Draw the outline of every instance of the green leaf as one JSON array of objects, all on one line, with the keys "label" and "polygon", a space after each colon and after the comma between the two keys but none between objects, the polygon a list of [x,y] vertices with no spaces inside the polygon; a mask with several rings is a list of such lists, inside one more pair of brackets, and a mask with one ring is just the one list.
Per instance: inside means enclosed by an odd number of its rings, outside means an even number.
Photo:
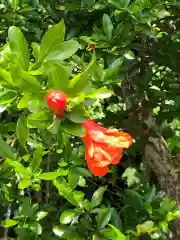
[{"label": "green leaf", "polygon": [[39,221],[44,218],[48,215],[48,212],[40,211],[38,213],[37,211],[37,216],[36,220]]},{"label": "green leaf", "polygon": [[117,211],[116,208],[112,208],[111,211],[111,222],[113,225],[114,226],[119,229],[122,230],[122,221],[120,217],[120,215]]},{"label": "green leaf", "polygon": [[41,59],[42,59],[50,53],[59,46],[59,44],[63,42],[64,41],[65,31],[65,27],[64,20],[61,21],[61,22],[55,25],[54,25],[50,28],[48,30],[43,37],[42,42],[40,47],[40,51]]},{"label": "green leaf", "polygon": [[83,106],[79,105],[80,106],[75,106],[70,112],[66,113],[66,117],[73,122],[78,123],[82,123],[86,120],[88,119],[83,115],[85,115],[85,111]]},{"label": "green leaf", "polygon": [[133,52],[132,51],[128,51],[128,52],[124,54],[125,58],[131,60],[135,59],[135,56]]},{"label": "green leaf", "polygon": [[10,87],[11,85],[13,88],[14,84],[12,80],[10,73],[5,70],[1,68],[0,69],[0,81],[1,85]]},{"label": "green leaf", "polygon": [[55,135],[59,134],[61,122],[63,120],[59,119],[55,119],[53,123],[47,128],[48,131]]},{"label": "green leaf", "polygon": [[119,68],[123,63],[123,61],[124,61],[122,57],[121,57],[119,58],[118,58],[113,62],[112,63],[106,70],[105,68],[104,80],[106,81],[112,78],[113,75],[116,74],[116,73]]},{"label": "green leaf", "polygon": [[104,187],[101,187],[97,190],[95,191],[92,197],[91,201],[89,205],[90,208],[94,208],[101,204],[101,203],[103,199],[103,195],[107,188],[107,186],[102,186]]},{"label": "green leaf", "polygon": [[79,96],[76,97],[71,99],[71,101],[69,103],[69,107],[71,110],[74,106],[78,105],[84,101],[85,95],[84,93],[80,93]]},{"label": "green leaf", "polygon": [[180,219],[180,206],[178,206],[174,209],[172,210],[174,211],[170,211],[167,215],[166,217],[167,221],[168,222],[169,222],[175,219]]},{"label": "green leaf", "polygon": [[32,53],[37,63],[38,61],[39,63],[40,55],[40,45],[34,42],[31,44],[33,50]]},{"label": "green leaf", "polygon": [[28,70],[29,66],[30,59],[28,50],[28,46],[23,34],[20,29],[14,26],[12,26],[9,28],[8,35],[10,48],[13,53],[17,56],[20,61],[21,65],[22,66],[24,70]]},{"label": "green leaf", "polygon": [[[55,226],[53,229],[53,233],[57,236],[64,239],[70,240],[74,239],[75,240],[76,237],[79,237],[78,232],[77,234],[76,230],[66,226],[62,225],[58,226]],[[78,240],[82,239],[80,238],[76,239]]]},{"label": "green leaf", "polygon": [[92,59],[88,66],[83,73],[81,73],[75,76],[70,82],[68,87],[69,89],[68,91],[69,95],[75,96],[79,94],[81,91],[82,93],[84,89],[86,89],[89,84],[89,80],[90,80],[89,76],[91,73],[95,65],[95,55],[93,55]]},{"label": "green leaf", "polygon": [[53,183],[56,187],[58,190],[59,194],[63,196],[66,199],[72,204],[76,206],[77,206],[77,203],[73,196],[73,192],[71,188],[69,186],[65,181],[66,180],[64,180],[60,182],[56,180],[54,180]]},{"label": "green leaf", "polygon": [[106,0],[117,8],[119,9],[128,7],[128,6],[130,2],[130,0]]},{"label": "green leaf", "polygon": [[79,43],[77,41],[73,40],[68,40],[70,41],[66,41],[62,43],[61,43],[55,48],[45,57],[44,61],[47,62],[51,60],[57,60],[62,61],[72,56],[79,48]]},{"label": "green leaf", "polygon": [[0,88],[0,113],[1,113],[8,108],[13,101],[14,101],[17,96],[17,93],[14,91],[9,91],[4,88]]},{"label": "green leaf", "polygon": [[[45,101],[44,96],[43,96],[39,94],[38,95],[32,94],[24,94],[29,96],[27,98],[28,103],[26,107],[28,107],[29,111],[33,113],[38,113],[43,110],[46,106],[46,102]],[[26,102],[26,99],[25,100]]]},{"label": "green leaf", "polygon": [[76,173],[76,168],[70,168],[68,175],[68,182],[71,187],[74,188],[78,185],[79,179],[79,175],[77,171]]},{"label": "green leaf", "polygon": [[97,89],[96,91],[96,89],[91,92],[89,92],[86,96],[86,98],[101,99],[109,98],[112,94],[112,92],[106,88],[102,87],[104,88]]},{"label": "green leaf", "polygon": [[109,239],[113,240],[117,240],[118,239],[115,232],[114,231],[114,230],[106,228],[102,230],[101,231],[101,232],[103,235],[104,236],[109,240]]},{"label": "green leaf", "polygon": [[104,14],[103,17],[102,21],[103,29],[108,39],[111,40],[112,38],[113,26],[112,22],[110,18],[107,14]]},{"label": "green leaf", "polygon": [[76,167],[76,171],[82,176],[87,177],[92,177],[92,174],[88,169],[80,167]]},{"label": "green leaf", "polygon": [[15,84],[19,87],[21,91],[33,93],[39,93],[41,90],[41,86],[37,79],[33,76],[31,75],[27,72],[22,70],[23,69],[18,68],[14,68],[13,70],[12,68],[11,75],[13,80]]},{"label": "green leaf", "polygon": [[83,127],[82,128],[82,124],[79,124],[68,121],[66,121],[62,123],[61,126],[62,129],[75,136],[83,137],[85,135],[85,131]]},{"label": "green leaf", "polygon": [[17,225],[19,222],[15,220],[11,219],[7,219],[1,222],[1,224],[6,228],[7,228]]},{"label": "green leaf", "polygon": [[60,176],[64,176],[67,175],[68,171],[69,170],[67,170],[62,169],[62,170],[57,171],[59,172],[51,172],[43,173],[39,175],[38,176],[39,179],[44,180],[54,180]]},{"label": "green leaf", "polygon": [[9,158],[7,161],[8,165],[12,166],[17,174],[21,176],[21,177],[26,179],[30,179],[32,174],[29,170],[29,169],[24,167],[20,162],[10,160]]},{"label": "green leaf", "polygon": [[12,0],[11,3],[12,8],[15,10],[17,8],[19,4],[19,0]]},{"label": "green leaf", "polygon": [[72,209],[68,209],[64,211],[60,216],[60,223],[63,224],[67,224],[71,223],[73,219],[76,215],[76,211]]},{"label": "green leaf", "polygon": [[49,87],[50,88],[52,88],[63,91],[63,92],[67,92],[69,81],[69,74],[67,70],[67,68],[62,65],[59,64],[57,65],[58,64],[51,66],[51,70],[50,70],[48,79]]},{"label": "green leaf", "polygon": [[27,188],[32,185],[32,180],[27,179],[23,179],[19,182],[18,187],[19,189],[23,189]]},{"label": "green leaf", "polygon": [[141,181],[140,180],[137,176],[138,173],[136,169],[134,168],[128,167],[125,171],[122,176],[122,178],[127,178],[127,183],[129,187],[135,184],[137,184]]},{"label": "green leaf", "polygon": [[19,102],[17,106],[18,109],[21,109],[29,107],[28,106],[29,95],[27,94],[26,94],[23,96],[22,97]]},{"label": "green leaf", "polygon": [[97,219],[97,226],[98,230],[100,230],[104,228],[109,222],[111,218],[111,209],[109,208],[105,208],[103,209],[99,209]]},{"label": "green leaf", "polygon": [[76,201],[77,202],[76,207],[80,208],[84,208],[84,204],[85,202],[84,197],[84,193],[79,191],[74,191],[73,194],[73,196]]},{"label": "green leaf", "polygon": [[22,203],[19,208],[19,214],[21,215],[25,215],[23,216],[29,218],[33,216],[34,217],[38,209],[38,204],[33,204],[32,206],[31,201],[31,199],[27,197],[24,196],[22,199]]},{"label": "green leaf", "polygon": [[17,137],[21,145],[25,148],[26,148],[26,141],[28,137],[29,133],[29,131],[27,125],[27,119],[25,115],[24,114],[20,115],[20,116],[17,122],[16,132],[17,136]]},{"label": "green leaf", "polygon": [[30,164],[30,167],[33,173],[37,172],[39,169],[42,159],[43,154],[43,150],[41,146],[39,144],[35,150],[34,155],[33,153],[33,158]]},{"label": "green leaf", "polygon": [[38,128],[42,129],[47,127],[47,126],[50,122],[51,121],[51,117],[48,111],[41,111],[41,112],[34,114],[27,115],[29,116],[27,117],[28,123],[28,127],[33,128]]},{"label": "green leaf", "polygon": [[3,157],[15,160],[16,158],[16,157],[11,147],[3,140],[2,135],[0,135],[0,156]]},{"label": "green leaf", "polygon": [[41,225],[37,222],[33,221],[35,222],[30,222],[28,225],[28,226],[30,229],[32,231],[38,235],[40,235],[42,233],[42,229]]},{"label": "green leaf", "polygon": [[155,229],[153,229],[154,225],[154,222],[152,221],[147,221],[142,224],[138,224],[136,228],[137,228],[137,233],[139,237],[140,235],[145,233],[149,233]]},{"label": "green leaf", "polygon": [[117,236],[117,240],[124,240],[127,238],[118,230],[120,229],[118,229],[112,225],[110,224],[107,225],[109,226],[113,229]]}]

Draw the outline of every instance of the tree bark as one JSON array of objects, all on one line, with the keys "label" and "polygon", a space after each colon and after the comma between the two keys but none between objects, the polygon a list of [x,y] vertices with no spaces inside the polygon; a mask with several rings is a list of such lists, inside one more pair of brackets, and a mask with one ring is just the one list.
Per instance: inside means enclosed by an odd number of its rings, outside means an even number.
[{"label": "tree bark", "polygon": [[[172,157],[164,139],[160,133],[160,130],[153,115],[153,111],[142,104],[143,99],[136,99],[133,103],[127,96],[131,96],[132,92],[130,92],[130,84],[127,77],[127,79],[124,79],[122,86],[122,90],[126,99],[126,104],[129,110],[134,106],[141,106],[140,110],[135,113],[132,113],[132,116],[130,118],[132,121],[137,120],[143,122],[147,125],[148,129],[152,129],[156,131],[157,135],[156,137],[149,137],[149,140],[145,147],[143,151],[143,162],[145,163],[145,167],[148,168],[147,173],[150,170],[155,174],[159,189],[163,191],[165,195],[171,199],[176,201],[177,205],[180,205],[180,174],[177,170],[178,166],[177,162],[173,161]],[[178,220],[174,222],[172,230],[173,236],[173,240],[180,240],[180,221]]]},{"label": "tree bark", "polygon": [[[177,162],[173,160],[165,141],[162,136],[159,133],[158,137],[149,137],[149,140],[145,148],[143,159],[143,160],[147,166],[149,166],[151,170],[155,173],[157,181],[158,181],[159,187],[165,194],[168,197],[173,200],[176,200],[177,205],[180,205],[180,175],[178,171],[177,172],[178,164]],[[174,234],[172,239],[176,240],[180,239],[180,221],[178,220],[174,222],[172,230]],[[151,112],[148,117],[144,120],[149,129],[157,129],[158,132],[158,128]],[[138,120],[142,120],[142,115],[140,115]]]}]

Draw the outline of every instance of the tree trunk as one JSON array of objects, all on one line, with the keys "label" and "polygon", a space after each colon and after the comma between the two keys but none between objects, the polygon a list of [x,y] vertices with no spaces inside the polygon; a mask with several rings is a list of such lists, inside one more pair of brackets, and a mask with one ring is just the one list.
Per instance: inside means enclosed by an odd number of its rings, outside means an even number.
[{"label": "tree trunk", "polygon": [[[127,77],[127,79],[124,79],[122,86],[122,90],[126,99],[126,104],[128,109],[132,109],[132,106],[136,106],[141,105],[141,110],[131,115],[131,121],[137,120],[143,122],[147,125],[149,129],[155,130],[157,134],[157,137],[149,137],[149,140],[145,147],[143,154],[143,161],[148,172],[149,169],[155,174],[159,189],[163,191],[167,197],[173,200],[176,200],[177,205],[180,205],[180,174],[177,170],[178,166],[177,162],[173,161],[172,157],[164,139],[160,133],[159,128],[156,123],[156,121],[153,117],[153,113],[151,109],[146,108],[147,105],[141,104],[144,100],[136,99],[133,103],[128,96],[131,96],[132,92],[130,92],[130,84]],[[173,234],[173,240],[180,240],[180,222],[178,220],[174,222],[172,230]]]},{"label": "tree trunk", "polygon": [[[150,167],[151,170],[155,173],[157,181],[158,181],[159,187],[165,194],[167,196],[171,199],[176,201],[177,205],[180,205],[180,175],[178,171],[177,170],[178,165],[177,161],[173,161],[172,157],[166,144],[162,136],[160,135],[157,137],[150,137],[148,142],[145,148],[143,159],[146,165]],[[153,118],[152,113],[144,120],[149,129],[157,129],[158,132],[158,128]],[[180,220],[179,222],[178,220],[174,222],[173,231],[175,233],[172,239],[180,239]],[[141,115],[139,120],[143,120]]]}]

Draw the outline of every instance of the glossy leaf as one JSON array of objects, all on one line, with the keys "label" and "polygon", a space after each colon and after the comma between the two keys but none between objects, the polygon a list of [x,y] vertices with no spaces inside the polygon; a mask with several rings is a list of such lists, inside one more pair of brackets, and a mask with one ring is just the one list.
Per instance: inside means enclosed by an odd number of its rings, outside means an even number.
[{"label": "glossy leaf", "polygon": [[13,88],[14,84],[12,80],[11,76],[9,72],[1,68],[0,69],[0,81],[1,85],[10,87],[11,85]]},{"label": "glossy leaf", "polygon": [[41,111],[41,112],[34,114],[27,115],[29,116],[27,118],[29,127],[34,128],[43,128],[47,126],[48,124],[49,122],[50,124],[51,118],[49,112],[45,111]]},{"label": "glossy leaf", "polygon": [[2,135],[0,135],[0,156],[3,157],[8,158],[14,160],[16,159],[16,157],[11,147],[3,140]]},{"label": "glossy leaf", "polygon": [[68,121],[65,122],[64,121],[61,125],[61,128],[71,134],[77,136],[81,137],[85,135],[85,132],[83,128],[82,129],[82,124],[79,124]]},{"label": "glossy leaf", "polygon": [[138,224],[137,227],[137,233],[139,237],[140,235],[145,233],[149,233],[155,229],[153,229],[154,225],[154,222],[152,221],[147,221],[142,224]]},{"label": "glossy leaf", "polygon": [[63,181],[60,182],[56,180],[52,183],[55,185],[58,190],[59,194],[63,196],[66,199],[72,204],[76,206],[77,204],[77,203],[73,196],[73,192],[72,190],[65,181],[61,182]]},{"label": "glossy leaf", "polygon": [[83,115],[85,115],[85,111],[82,105],[81,107],[80,105],[75,107],[68,113],[66,113],[66,117],[73,122],[78,123],[82,123],[86,120],[88,119]]},{"label": "glossy leaf", "polygon": [[35,220],[39,221],[44,218],[48,215],[48,212],[41,211],[37,213],[37,219]]},{"label": "glossy leaf", "polygon": [[24,167],[20,162],[16,161],[15,161],[8,159],[7,164],[8,162],[8,165],[13,167],[15,172],[23,178],[28,179],[30,178],[32,174],[29,170],[29,169]]},{"label": "glossy leaf", "polygon": [[[38,113],[43,110],[46,106],[46,102],[45,101],[44,96],[40,95],[30,94],[29,95],[27,98],[27,101],[25,97],[24,102],[24,104],[26,104],[25,102],[28,101],[28,105],[27,103],[28,106],[27,106],[30,112],[34,113]],[[25,95],[27,95],[26,93]]]},{"label": "glossy leaf", "polygon": [[68,209],[64,211],[60,216],[60,223],[63,224],[67,224],[71,223],[76,214],[76,211],[72,209]]},{"label": "glossy leaf", "polygon": [[30,223],[29,226],[30,230],[34,232],[35,234],[40,235],[42,233],[42,229],[41,225],[37,222],[33,221],[35,222]]},{"label": "glossy leaf", "polygon": [[8,228],[14,226],[18,224],[18,221],[11,219],[7,219],[3,221],[2,220],[2,225],[6,228]]},{"label": "glossy leaf", "polygon": [[104,14],[103,17],[102,21],[103,29],[108,39],[111,40],[112,38],[113,25],[111,20],[109,16],[106,14]]},{"label": "glossy leaf", "polygon": [[33,153],[33,158],[30,164],[30,167],[33,173],[39,170],[39,169],[42,159],[43,153],[42,148],[39,144],[35,150],[34,155]]},{"label": "glossy leaf", "polygon": [[104,228],[109,222],[111,218],[111,209],[109,208],[103,208],[105,209],[100,209],[98,213],[97,220],[97,226],[99,230]]},{"label": "glossy leaf", "polygon": [[41,59],[42,59],[50,53],[56,48],[60,45],[59,44],[63,42],[64,41],[65,29],[64,21],[62,20],[61,22],[55,25],[48,29],[48,30],[43,37],[42,42],[40,48]]},{"label": "glossy leaf", "polygon": [[19,87],[21,91],[33,93],[39,93],[41,90],[41,86],[37,79],[33,76],[28,73],[29,72],[23,71],[23,70],[19,68],[14,68],[16,69],[12,69],[11,74],[13,80],[15,84]]},{"label": "glossy leaf", "polygon": [[55,135],[57,135],[59,132],[60,131],[61,119],[55,119],[53,123],[47,128],[49,132],[50,132]]},{"label": "glossy leaf", "polygon": [[17,95],[15,91],[9,91],[4,88],[0,88],[0,113],[6,110],[15,99],[16,99]]},{"label": "glossy leaf", "polygon": [[26,148],[26,141],[28,137],[29,133],[29,131],[27,125],[27,119],[25,115],[24,114],[20,115],[20,116],[17,123],[16,132],[19,143],[25,148]]},{"label": "glossy leaf", "polygon": [[52,88],[63,91],[63,92],[67,92],[69,81],[68,76],[69,78],[69,74],[66,68],[62,65],[59,64],[57,65],[58,64],[51,66],[51,70],[50,70],[48,79],[49,87],[50,88]]},{"label": "glossy leaf", "polygon": [[29,66],[30,59],[29,55],[28,46],[23,34],[20,29],[14,26],[11,26],[9,29],[8,34],[9,42],[11,51],[15,54],[20,61],[21,65],[22,66],[24,70],[28,70]]},{"label": "glossy leaf", "polygon": [[94,208],[101,204],[101,203],[103,199],[103,195],[107,188],[107,186],[103,186],[105,187],[101,187],[95,191],[93,195],[89,206],[91,207],[89,208]]},{"label": "glossy leaf", "polygon": [[130,2],[130,0],[106,0],[117,8],[119,9],[128,7],[128,6]]},{"label": "glossy leaf", "polygon": [[29,187],[30,185],[31,187],[32,181],[32,180],[27,179],[23,179],[19,182],[18,187],[20,189],[24,189]]},{"label": "glossy leaf", "polygon": [[17,106],[18,110],[19,109],[27,108],[28,106],[29,95],[28,94],[24,94],[26,95],[22,96]]},{"label": "glossy leaf", "polygon": [[93,55],[92,59],[88,66],[83,73],[81,73],[75,76],[70,82],[68,88],[69,88],[68,93],[73,96],[75,96],[79,93],[86,89],[89,84],[89,79],[90,81],[89,75],[92,72],[95,65],[95,55]]},{"label": "glossy leaf", "polygon": [[77,105],[78,105],[84,101],[85,95],[84,93],[80,93],[79,96],[76,97],[71,99],[71,101],[69,103],[69,107],[70,109],[76,106]]},{"label": "glossy leaf", "polygon": [[34,42],[31,44],[33,50],[32,53],[37,63],[38,61],[39,63],[40,55],[40,45]]},{"label": "glossy leaf", "polygon": [[59,177],[59,176],[63,176],[67,175],[68,171],[63,169],[61,170],[60,170],[57,172],[51,172],[43,173],[39,175],[38,176],[39,179],[44,180],[53,180]]},{"label": "glossy leaf", "polygon": [[88,93],[86,96],[86,98],[101,99],[109,98],[112,94],[112,92],[106,88],[99,88],[101,89],[93,90],[93,91]]},{"label": "glossy leaf", "polygon": [[74,191],[73,193],[73,197],[76,201],[77,202],[76,206],[79,208],[84,208],[85,201],[84,196],[85,194],[83,192],[79,191]]},{"label": "glossy leaf", "polygon": [[76,172],[76,168],[70,168],[68,175],[68,182],[71,187],[74,188],[78,185],[79,179],[79,175],[77,171]]},{"label": "glossy leaf", "polygon": [[119,230],[118,228],[117,230],[117,228],[110,224],[108,224],[114,231],[116,233],[117,237],[118,240],[126,240],[126,238]]},{"label": "glossy leaf", "polygon": [[68,40],[70,41],[66,41],[62,43],[61,43],[55,48],[45,57],[44,61],[46,62],[54,60],[62,61],[70,57],[79,49],[79,45],[77,41],[73,40]]},{"label": "glossy leaf", "polygon": [[111,221],[112,225],[121,230],[122,230],[122,221],[120,217],[120,214],[118,213],[116,208],[112,208],[111,211]]},{"label": "glossy leaf", "polygon": [[[62,225],[58,226],[55,226],[53,229],[54,234],[59,237],[65,239],[69,240],[72,239],[76,239],[74,238],[79,237],[78,233],[73,229],[69,227]],[[82,238],[78,239],[79,240]]]},{"label": "glossy leaf", "polygon": [[88,169],[80,167],[76,167],[76,171],[82,176],[87,177],[92,177],[92,174]]}]

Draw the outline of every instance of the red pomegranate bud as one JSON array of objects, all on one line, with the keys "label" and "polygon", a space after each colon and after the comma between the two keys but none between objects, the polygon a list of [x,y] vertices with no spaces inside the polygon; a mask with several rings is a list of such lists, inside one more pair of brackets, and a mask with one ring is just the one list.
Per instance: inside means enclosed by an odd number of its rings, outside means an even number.
[{"label": "red pomegranate bud", "polygon": [[67,96],[62,92],[58,90],[53,90],[49,92],[46,98],[47,104],[51,110],[55,111],[56,112],[60,112],[58,111],[62,112],[65,108],[67,104]]},{"label": "red pomegranate bud", "polygon": [[148,130],[144,130],[144,135],[148,134],[150,132]]},{"label": "red pomegranate bud", "polygon": [[59,110],[55,112],[55,118],[63,118],[64,116],[64,110]]}]

